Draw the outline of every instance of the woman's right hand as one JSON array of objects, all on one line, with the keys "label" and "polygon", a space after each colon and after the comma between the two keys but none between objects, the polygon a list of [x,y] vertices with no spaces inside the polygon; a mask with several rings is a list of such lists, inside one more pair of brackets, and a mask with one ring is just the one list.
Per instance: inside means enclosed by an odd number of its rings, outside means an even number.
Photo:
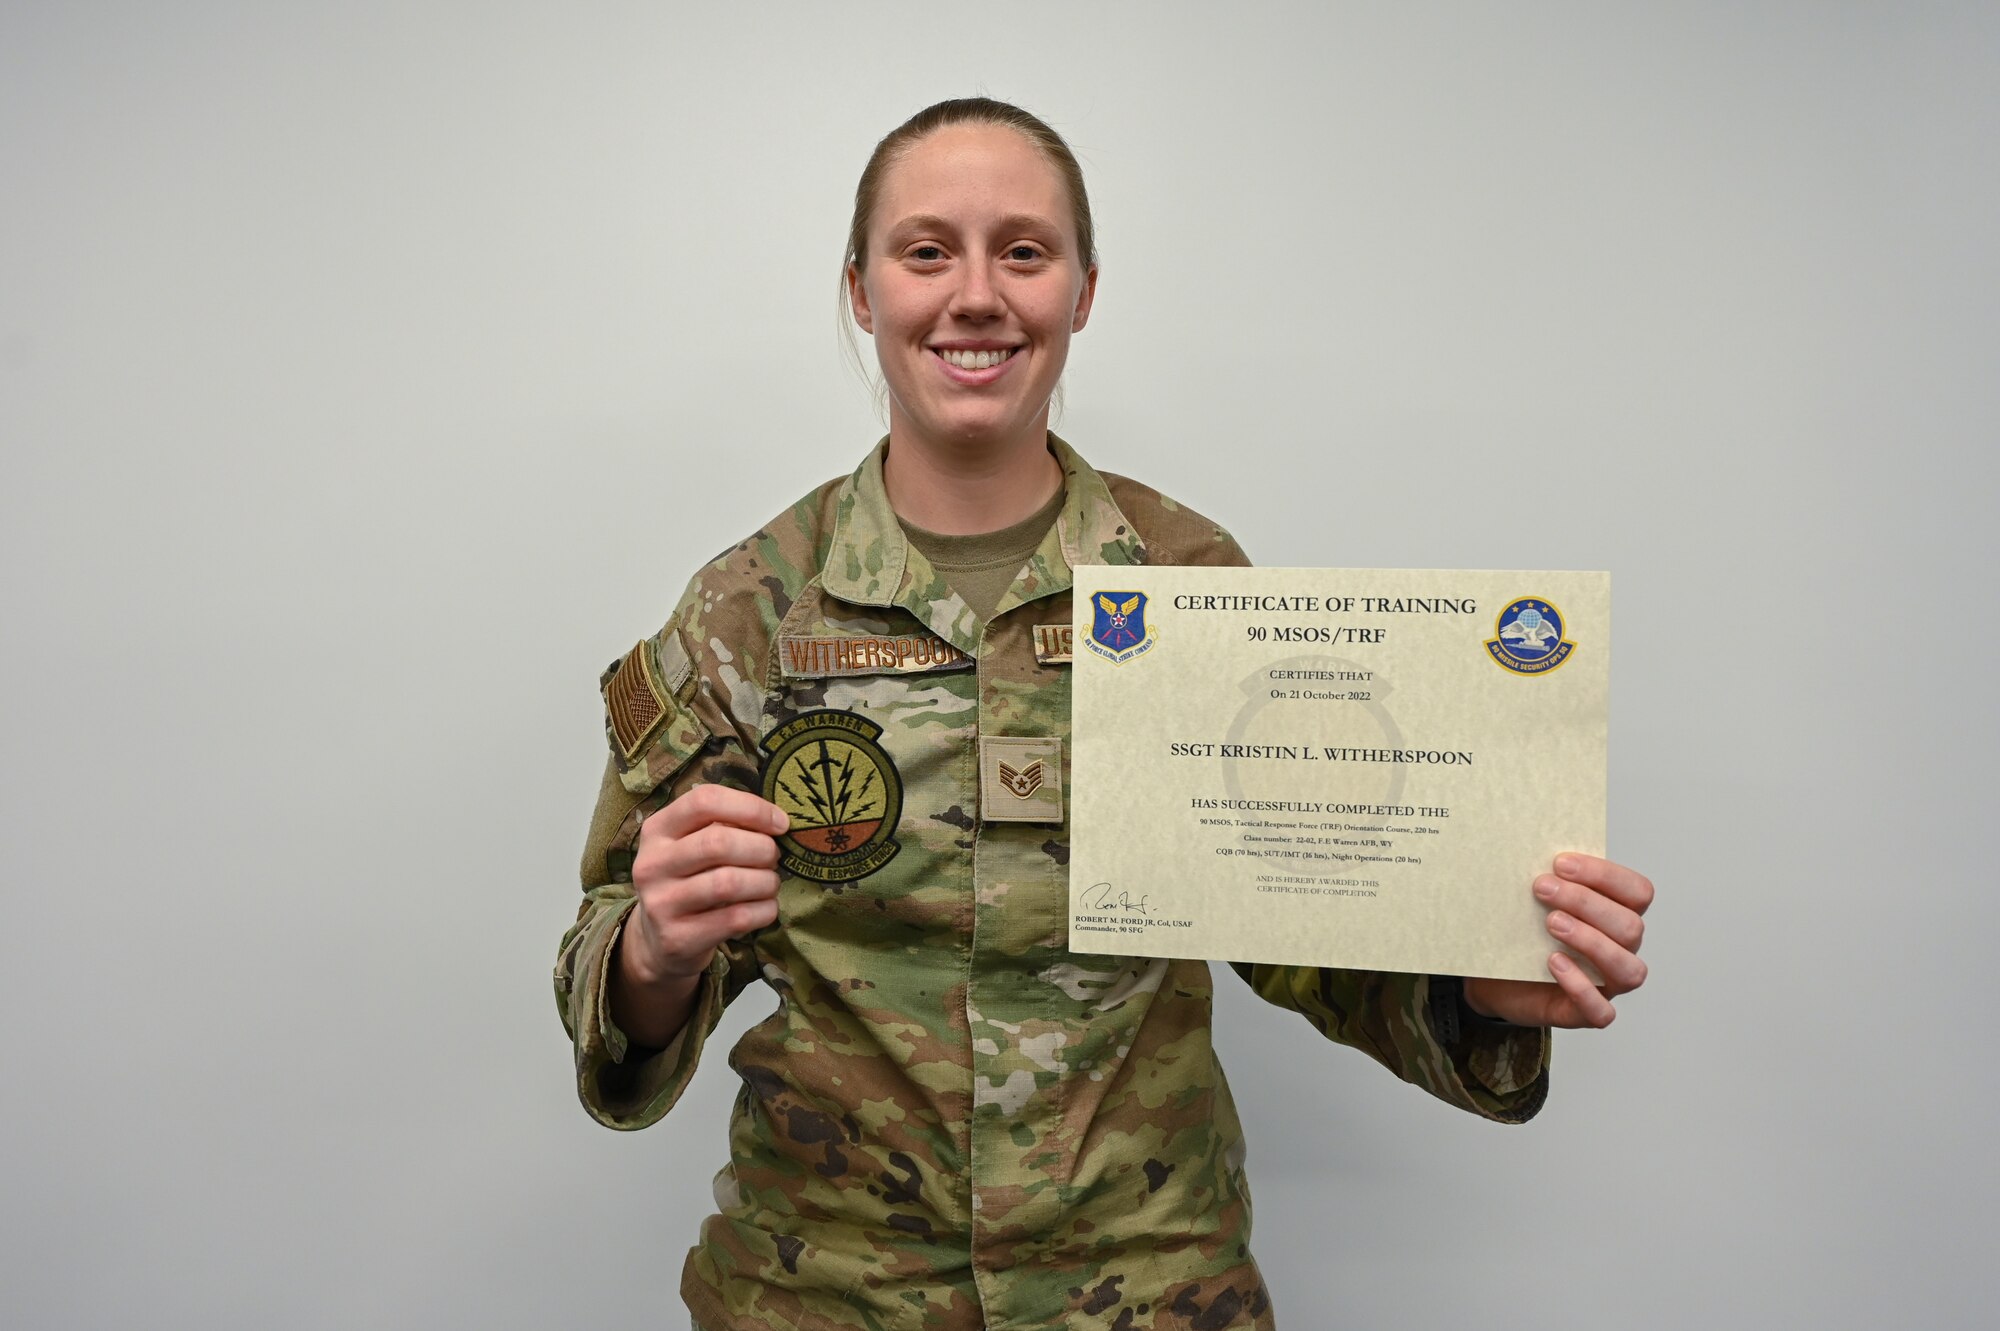
[{"label": "woman's right hand", "polygon": [[777,916],[778,850],[775,838],[789,825],[786,814],[775,805],[755,795],[719,785],[698,785],[644,819],[631,872],[636,902],[622,930],[614,969],[613,1018],[634,1042],[656,1048],[665,1046],[685,1023],[699,979],[721,942],[773,924]]}]

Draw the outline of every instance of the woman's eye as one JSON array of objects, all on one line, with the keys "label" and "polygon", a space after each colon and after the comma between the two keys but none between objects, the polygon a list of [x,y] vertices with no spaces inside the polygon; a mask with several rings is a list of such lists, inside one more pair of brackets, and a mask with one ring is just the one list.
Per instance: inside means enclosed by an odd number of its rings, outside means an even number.
[{"label": "woman's eye", "polygon": [[943,252],[941,248],[935,245],[922,245],[915,248],[911,253],[911,257],[920,262],[934,262],[943,258]]},{"label": "woman's eye", "polygon": [[1017,262],[1032,262],[1040,257],[1040,252],[1035,247],[1027,245],[1019,245],[1012,248],[1009,252],[1009,258]]}]

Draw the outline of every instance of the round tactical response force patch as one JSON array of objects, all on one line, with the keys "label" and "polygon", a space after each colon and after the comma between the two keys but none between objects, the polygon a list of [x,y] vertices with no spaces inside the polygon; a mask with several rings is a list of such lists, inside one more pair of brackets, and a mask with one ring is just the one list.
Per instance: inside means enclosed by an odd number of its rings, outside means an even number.
[{"label": "round tactical response force patch", "polygon": [[762,795],[785,810],[791,826],[779,839],[783,869],[798,876],[826,883],[851,881],[871,874],[889,862],[900,849],[893,837],[901,813],[902,783],[893,761],[876,742],[882,729],[866,719],[846,711],[820,710],[805,713],[773,731],[760,742],[767,753]]}]

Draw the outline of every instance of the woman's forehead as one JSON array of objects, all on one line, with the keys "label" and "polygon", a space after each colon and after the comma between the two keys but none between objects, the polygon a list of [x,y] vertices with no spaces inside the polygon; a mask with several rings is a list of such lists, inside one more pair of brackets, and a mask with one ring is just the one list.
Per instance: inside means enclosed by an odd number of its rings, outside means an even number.
[{"label": "woman's forehead", "polygon": [[876,223],[889,227],[914,214],[948,218],[1014,215],[1038,216],[1067,229],[1070,210],[1066,187],[1057,169],[1038,146],[1011,128],[991,125],[956,125],[937,130],[906,149],[889,167],[884,178]]}]

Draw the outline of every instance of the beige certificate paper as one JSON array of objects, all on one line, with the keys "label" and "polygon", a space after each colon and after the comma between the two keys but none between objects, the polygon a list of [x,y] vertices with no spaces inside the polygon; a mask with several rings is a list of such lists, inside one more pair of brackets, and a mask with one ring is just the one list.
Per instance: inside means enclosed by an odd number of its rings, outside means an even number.
[{"label": "beige certificate paper", "polygon": [[1078,567],[1075,571],[1070,946],[1080,952],[1189,957],[1545,980],[1552,943],[1529,885],[1559,851],[1604,852],[1609,645],[1609,574],[1592,572]]}]

